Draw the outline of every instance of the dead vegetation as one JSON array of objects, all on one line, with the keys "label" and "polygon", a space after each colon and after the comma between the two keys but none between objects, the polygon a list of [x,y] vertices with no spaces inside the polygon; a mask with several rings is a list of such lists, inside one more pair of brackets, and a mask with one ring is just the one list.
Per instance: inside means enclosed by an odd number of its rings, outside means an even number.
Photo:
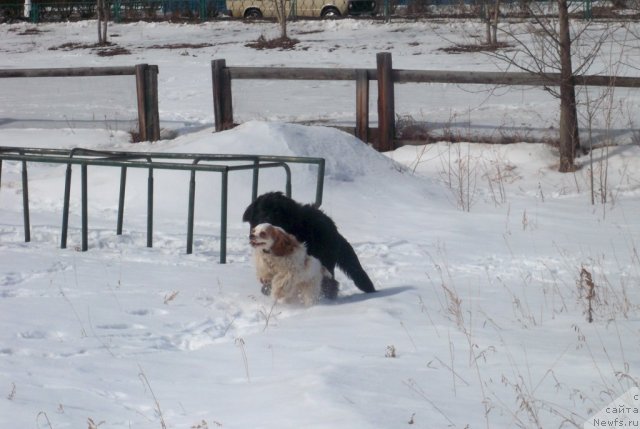
[{"label": "dead vegetation", "polygon": [[214,45],[210,43],[174,43],[176,44],[154,45],[150,46],[145,49],[167,49],[171,50],[178,49],[200,49],[204,48],[213,47]]},{"label": "dead vegetation", "polygon": [[[29,35],[39,35],[44,33],[47,32],[34,27],[32,28],[28,28],[16,33],[18,35],[24,36]],[[12,29],[8,30],[12,32]]]},{"label": "dead vegetation", "polygon": [[467,44],[458,44],[449,47],[441,48],[438,50],[451,54],[469,53],[480,52],[494,52],[501,49],[505,49],[511,47],[511,45],[505,42],[496,42],[498,43],[486,44],[481,43]]},{"label": "dead vegetation", "polygon": [[294,49],[300,40],[287,37],[281,37],[273,39],[268,39],[261,35],[256,41],[245,44],[246,47],[252,48],[258,50],[272,49],[285,50],[290,50]]},{"label": "dead vegetation", "polygon": [[526,129],[507,129],[501,128],[490,134],[480,132],[464,127],[456,127],[453,122],[438,130],[432,129],[428,122],[422,122],[417,120],[410,116],[405,117],[400,117],[396,119],[396,140],[403,142],[403,144],[425,144],[441,142],[456,143],[468,142],[473,143],[496,144],[500,145],[518,143],[543,143],[557,148],[559,144],[556,133],[545,133],[545,135],[533,134],[529,133]]},{"label": "dead vegetation", "polygon": [[96,43],[67,42],[61,45],[50,47],[49,50],[54,51],[58,50],[63,51],[70,51],[87,49],[91,49],[93,53],[99,56],[104,57],[122,55],[130,55],[131,53],[128,49],[109,42],[103,45]]}]

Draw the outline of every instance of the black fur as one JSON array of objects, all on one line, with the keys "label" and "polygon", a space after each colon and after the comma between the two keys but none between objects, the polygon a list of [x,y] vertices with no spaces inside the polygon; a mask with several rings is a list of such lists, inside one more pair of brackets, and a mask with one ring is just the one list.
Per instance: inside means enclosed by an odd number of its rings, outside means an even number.
[{"label": "black fur", "polygon": [[[282,228],[302,242],[306,243],[308,253],[320,260],[323,266],[333,274],[336,265],[349,277],[360,290],[369,293],[376,291],[370,279],[362,267],[356,254],[352,247],[348,242],[339,232],[333,220],[319,209],[309,204],[303,205],[295,201],[279,192],[270,192],[260,196],[248,206],[243,215],[243,222],[249,222],[251,228],[261,223],[269,223]],[[337,281],[333,286],[323,284],[323,293],[329,298],[334,298],[337,294]]]}]

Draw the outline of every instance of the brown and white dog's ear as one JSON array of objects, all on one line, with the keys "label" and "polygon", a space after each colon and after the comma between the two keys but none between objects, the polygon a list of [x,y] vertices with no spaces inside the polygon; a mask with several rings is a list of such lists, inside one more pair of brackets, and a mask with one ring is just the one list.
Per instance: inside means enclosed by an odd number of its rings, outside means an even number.
[{"label": "brown and white dog's ear", "polygon": [[293,253],[297,244],[297,242],[294,237],[281,230],[271,227],[273,228],[269,228],[269,232],[272,236],[274,240],[271,250],[272,254],[279,257],[289,255]]}]

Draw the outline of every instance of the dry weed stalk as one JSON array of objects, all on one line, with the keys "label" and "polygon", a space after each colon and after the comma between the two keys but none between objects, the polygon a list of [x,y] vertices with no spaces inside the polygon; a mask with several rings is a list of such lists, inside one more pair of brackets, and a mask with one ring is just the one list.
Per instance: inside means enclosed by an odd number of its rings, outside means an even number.
[{"label": "dry weed stalk", "polygon": [[163,429],[167,429],[167,428],[160,406],[159,402],[155,394],[143,369],[139,366],[140,371],[138,375],[145,388],[149,388],[148,389],[152,396],[156,407],[156,411],[159,415],[161,427]]},{"label": "dry weed stalk", "polygon": [[587,302],[587,308],[586,312],[587,316],[587,321],[592,324],[593,320],[593,303],[596,298],[595,288],[595,284],[593,281],[591,273],[583,266],[580,272],[580,276],[579,287],[581,291],[586,291],[585,298]]},{"label": "dry weed stalk", "polygon": [[441,175],[446,185],[452,191],[457,206],[466,212],[470,212],[471,207],[475,201],[477,190],[477,164],[471,155],[470,144],[466,145],[466,153],[463,153],[462,144],[454,144],[448,143],[447,163],[442,170]]},{"label": "dry weed stalk", "polygon": [[446,419],[449,423],[452,428],[455,424],[435,403],[431,400],[423,389],[417,383],[414,379],[408,379],[402,383],[415,393],[421,397],[436,411]]},{"label": "dry weed stalk", "polygon": [[53,429],[53,427],[46,413],[47,412],[41,411],[37,414],[36,419],[36,424],[38,428],[40,428],[40,424],[39,423],[40,417],[43,417],[49,428],[49,429]]},{"label": "dry weed stalk", "polygon": [[[204,419],[199,423],[191,426],[191,429],[209,429],[209,425]],[[216,421],[213,421],[213,424],[217,426],[215,427],[220,427],[223,425]]]},{"label": "dry weed stalk", "polygon": [[87,419],[88,429],[98,429],[101,425],[105,424],[105,421],[100,421],[99,423],[95,423],[95,421],[91,418],[89,418]]},{"label": "dry weed stalk", "polygon": [[388,358],[396,358],[397,356],[396,349],[394,345],[390,345],[386,347],[385,353],[385,357]]},{"label": "dry weed stalk", "polygon": [[448,305],[447,307],[447,311],[453,318],[457,326],[462,332],[466,334],[467,330],[464,324],[464,318],[462,312],[461,305],[462,301],[456,293],[446,286],[447,285],[442,284],[441,286],[445,293],[447,300]]},{"label": "dry weed stalk", "polygon": [[[82,320],[77,312],[75,307],[71,301],[66,295],[64,291],[60,285],[58,287],[60,294],[67,303],[71,309],[80,326],[81,334],[82,338],[88,337],[87,332],[84,327]],[[76,290],[80,290],[76,262],[74,257],[73,263],[73,267],[74,281],[76,288]],[[63,271],[63,275],[65,278],[65,284],[66,282],[66,276]],[[50,282],[51,286],[53,283],[53,279]]]},{"label": "dry weed stalk", "polygon": [[269,326],[270,322],[272,318],[276,319],[276,316],[281,313],[278,313],[274,314],[274,310],[277,304],[277,300],[274,300],[273,303],[268,311],[263,306],[259,311],[259,312],[263,317],[265,320],[265,325],[262,332],[266,331]]},{"label": "dry weed stalk", "polygon": [[498,152],[494,152],[494,159],[485,162],[484,168],[485,172],[483,176],[486,178],[494,205],[497,207],[507,202],[507,196],[505,184],[513,184],[519,177],[516,171],[516,166],[512,165],[506,160],[502,158]]},{"label": "dry weed stalk", "polygon": [[447,304],[447,311],[453,319],[456,325],[464,335],[467,340],[469,351],[469,365],[474,369],[479,382],[482,398],[482,402],[485,413],[485,419],[486,427],[489,428],[489,414],[493,406],[485,391],[484,383],[481,374],[479,360],[482,359],[486,361],[486,351],[494,349],[490,347],[484,350],[480,350],[473,337],[471,330],[471,321],[467,327],[462,308],[462,301],[454,287],[448,288],[443,282],[441,286],[445,293]]},{"label": "dry weed stalk", "polygon": [[180,291],[172,291],[172,292],[164,296],[164,304],[167,305],[171,302],[178,296],[179,292]]},{"label": "dry weed stalk", "polygon": [[235,339],[235,344],[240,348],[242,355],[245,371],[246,376],[249,383],[251,382],[250,378],[248,360],[246,353],[245,346],[245,342],[243,338],[239,337]]}]

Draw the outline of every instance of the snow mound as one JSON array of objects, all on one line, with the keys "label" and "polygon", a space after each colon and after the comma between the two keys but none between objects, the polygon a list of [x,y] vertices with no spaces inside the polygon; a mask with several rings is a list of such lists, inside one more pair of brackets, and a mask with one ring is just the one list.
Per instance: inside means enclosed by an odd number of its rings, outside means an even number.
[{"label": "snow mound", "polygon": [[[401,166],[353,136],[344,132],[329,127],[297,125],[295,124],[252,121],[243,124],[231,130],[211,135],[208,130],[204,138],[200,132],[193,141],[187,142],[181,139],[175,143],[180,146],[173,149],[179,152],[188,152],[226,154],[251,154],[285,156],[316,157],[326,158],[325,177],[332,180],[350,182],[367,175],[378,174],[393,170],[402,170]],[[187,139],[193,139],[190,135]]]}]

